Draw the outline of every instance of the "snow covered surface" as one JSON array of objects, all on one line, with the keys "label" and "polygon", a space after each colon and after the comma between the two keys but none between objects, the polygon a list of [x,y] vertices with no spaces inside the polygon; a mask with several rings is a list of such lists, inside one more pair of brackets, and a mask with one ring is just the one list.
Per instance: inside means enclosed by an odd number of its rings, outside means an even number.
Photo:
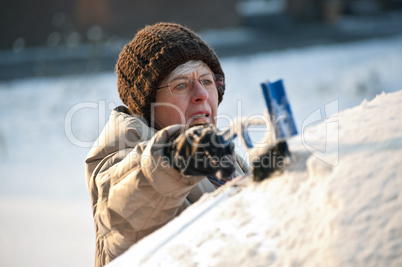
[{"label": "snow covered surface", "polygon": [[[284,178],[245,187],[240,193],[230,198],[245,214],[225,212],[216,226],[221,228],[221,239],[205,247],[219,247],[224,242],[244,238],[242,225],[250,225],[286,223],[278,233],[277,243],[259,240],[261,231],[250,232],[242,243],[255,242],[255,249],[248,252],[242,249],[217,252],[215,259],[219,261],[232,257],[259,259],[258,252],[274,246],[278,249],[270,256],[275,263],[286,253],[284,242],[293,243],[292,248],[298,250],[297,244],[311,238],[302,230],[319,219],[329,221],[339,233],[346,229],[342,220],[354,223],[362,221],[382,198],[389,199],[389,210],[395,208],[391,187],[397,189],[396,180],[389,177],[389,182],[377,181],[378,173],[394,171],[396,177],[401,178],[400,170],[394,165],[400,154],[400,136],[385,127],[378,127],[382,119],[390,124],[402,120],[396,115],[390,120],[390,111],[377,113],[373,118],[365,115],[362,108],[366,105],[367,111],[386,109],[399,110],[397,105],[391,106],[390,98],[400,99],[400,93],[379,98],[372,103],[362,104],[359,109],[350,110],[347,120],[330,116],[359,104],[365,99],[370,100],[382,92],[394,92],[402,89],[402,36],[340,45],[321,46],[257,54],[250,56],[225,58],[221,60],[227,79],[227,91],[220,107],[218,125],[225,126],[230,118],[251,116],[264,113],[265,104],[258,84],[263,81],[283,79],[300,133],[306,133],[299,141],[291,140],[296,161]],[[27,79],[0,83],[0,225],[0,256],[4,266],[93,266],[95,239],[89,198],[84,179],[84,161],[90,146],[102,129],[112,108],[121,103],[118,97],[114,72],[93,75]],[[360,120],[360,114],[366,120],[361,122],[373,127],[351,130],[346,137],[339,137],[339,154],[321,153],[326,146],[321,140],[324,131],[317,131],[317,136],[306,128],[328,118],[336,121],[327,124],[329,130],[336,128],[338,118],[339,136]],[[342,239],[332,239],[333,231],[323,227],[313,238],[323,240],[323,244],[312,243],[302,251],[313,251],[315,246],[331,248],[326,255],[333,258],[348,247],[339,245]],[[343,208],[346,201],[359,201],[380,187],[384,186],[384,193],[368,203],[367,208],[355,215],[353,210],[335,213]],[[304,225],[299,225],[301,239],[296,239],[294,232],[285,230],[293,222],[274,212],[287,214],[290,209],[304,219]],[[381,241],[377,248],[390,254],[402,247],[391,238],[401,236],[400,229],[388,237],[390,242]],[[352,195],[352,190],[338,190],[338,179],[330,179],[335,176],[354,178],[348,186],[359,188],[358,194]],[[369,217],[374,227],[380,225],[382,230],[392,229],[393,221],[383,225],[376,217]],[[291,197],[271,199],[272,187],[286,195],[295,192]],[[310,204],[305,210],[295,208],[303,195]],[[389,146],[377,155],[371,148]],[[373,247],[361,246],[369,258]],[[322,163],[312,154],[322,158],[333,167]],[[333,143],[327,143],[330,151],[338,147]],[[249,204],[262,199],[261,207]],[[362,237],[371,233],[362,226]],[[233,224],[223,220],[224,216],[233,218]],[[288,202],[285,210],[274,208]],[[239,142],[235,140],[241,154],[245,155]],[[273,211],[269,214],[261,212],[260,208]],[[315,209],[320,218],[311,218]],[[193,238],[204,234],[198,229]],[[358,183],[363,178],[373,183]],[[178,250],[174,253],[184,253],[188,250]],[[345,163],[352,169],[341,168]],[[331,219],[331,209],[336,216]],[[194,248],[188,243],[189,252]],[[348,254],[340,259],[348,260]],[[356,233],[350,232],[352,240]],[[241,201],[237,198],[248,195]],[[223,207],[215,212],[224,212]],[[360,168],[352,168],[355,163]],[[306,193],[311,192],[316,199]]]},{"label": "snow covered surface", "polygon": [[[324,162],[307,151],[300,141],[300,136],[292,139],[290,147],[293,154],[291,166],[281,175],[258,183],[252,183],[249,176],[234,193],[230,183],[218,193],[205,195],[198,205],[192,206],[172,222],[141,241],[108,266],[112,267],[127,266],[346,266],[402,266],[402,168],[400,161],[402,154],[402,116],[399,106],[402,100],[402,91],[390,94],[383,93],[370,102],[364,101],[357,107],[346,110],[316,126],[309,128],[305,134],[322,143],[340,143],[338,148],[325,151],[332,157],[340,157],[339,164],[335,165]],[[325,130],[324,125],[336,122],[339,126],[339,132]]]}]

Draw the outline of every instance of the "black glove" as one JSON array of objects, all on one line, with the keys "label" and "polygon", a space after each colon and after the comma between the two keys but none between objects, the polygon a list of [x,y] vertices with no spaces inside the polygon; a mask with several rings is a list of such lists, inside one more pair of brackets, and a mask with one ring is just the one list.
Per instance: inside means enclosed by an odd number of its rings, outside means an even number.
[{"label": "black glove", "polygon": [[282,170],[287,166],[289,160],[290,154],[287,143],[286,141],[281,141],[272,148],[262,155],[257,159],[252,162],[253,168],[252,166],[253,178],[254,181],[261,181],[270,177],[274,172]]},{"label": "black glove", "polygon": [[169,157],[171,165],[184,175],[197,175],[221,177],[230,177],[235,170],[234,148],[234,144],[230,142],[225,144],[222,136],[218,134],[217,129],[211,125],[199,125],[197,126],[193,126],[177,136],[175,136],[170,139],[170,143],[165,150],[165,154]]}]

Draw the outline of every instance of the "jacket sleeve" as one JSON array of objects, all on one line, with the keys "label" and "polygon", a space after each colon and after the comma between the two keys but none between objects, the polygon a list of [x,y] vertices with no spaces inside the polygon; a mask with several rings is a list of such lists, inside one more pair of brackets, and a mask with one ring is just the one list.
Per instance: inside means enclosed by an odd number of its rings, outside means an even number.
[{"label": "jacket sleeve", "polygon": [[97,252],[101,262],[107,262],[119,255],[140,239],[167,223],[176,216],[192,188],[205,177],[201,176],[183,176],[175,169],[170,166],[163,154],[163,150],[169,137],[182,129],[182,126],[176,125],[159,131],[148,141],[139,142],[134,148],[121,150],[104,158],[95,169],[88,186],[92,193],[93,209],[97,235]]}]

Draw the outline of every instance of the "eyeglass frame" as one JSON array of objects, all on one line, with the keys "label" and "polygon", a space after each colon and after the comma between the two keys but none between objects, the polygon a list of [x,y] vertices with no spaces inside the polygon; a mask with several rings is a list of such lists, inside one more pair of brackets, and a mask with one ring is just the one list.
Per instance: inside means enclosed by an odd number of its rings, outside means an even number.
[{"label": "eyeglass frame", "polygon": [[[223,88],[225,85],[225,80],[223,75],[217,74],[211,74],[213,77],[216,89],[219,91],[217,92],[222,92]],[[174,94],[170,88],[172,81],[170,81],[167,85],[155,88],[157,90],[168,88],[171,95],[178,96],[178,94]],[[193,81],[193,82],[196,80],[200,83],[203,88],[207,90],[204,86],[202,82],[201,83],[202,78],[192,79],[188,78],[188,79]],[[219,81],[222,83],[220,85],[216,82]],[[194,87],[194,83],[193,84],[192,88]]]}]

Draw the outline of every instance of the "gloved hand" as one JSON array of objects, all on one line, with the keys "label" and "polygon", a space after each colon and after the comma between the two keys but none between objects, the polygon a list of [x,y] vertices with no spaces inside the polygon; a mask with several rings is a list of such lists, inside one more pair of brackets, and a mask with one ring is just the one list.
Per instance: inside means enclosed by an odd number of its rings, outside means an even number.
[{"label": "gloved hand", "polygon": [[272,173],[282,170],[287,166],[290,159],[290,153],[288,149],[287,141],[282,141],[277,143],[274,147],[268,150],[257,159],[252,162],[252,166],[253,180],[256,181],[261,181],[268,178],[274,174]]},{"label": "gloved hand", "polygon": [[217,129],[211,125],[197,125],[186,130],[178,135],[171,138],[170,143],[165,150],[165,155],[167,155],[170,160],[170,164],[180,172],[185,175],[197,175],[221,177],[230,177],[235,170],[234,148],[234,144],[230,142],[225,144],[222,136],[218,134]]}]

